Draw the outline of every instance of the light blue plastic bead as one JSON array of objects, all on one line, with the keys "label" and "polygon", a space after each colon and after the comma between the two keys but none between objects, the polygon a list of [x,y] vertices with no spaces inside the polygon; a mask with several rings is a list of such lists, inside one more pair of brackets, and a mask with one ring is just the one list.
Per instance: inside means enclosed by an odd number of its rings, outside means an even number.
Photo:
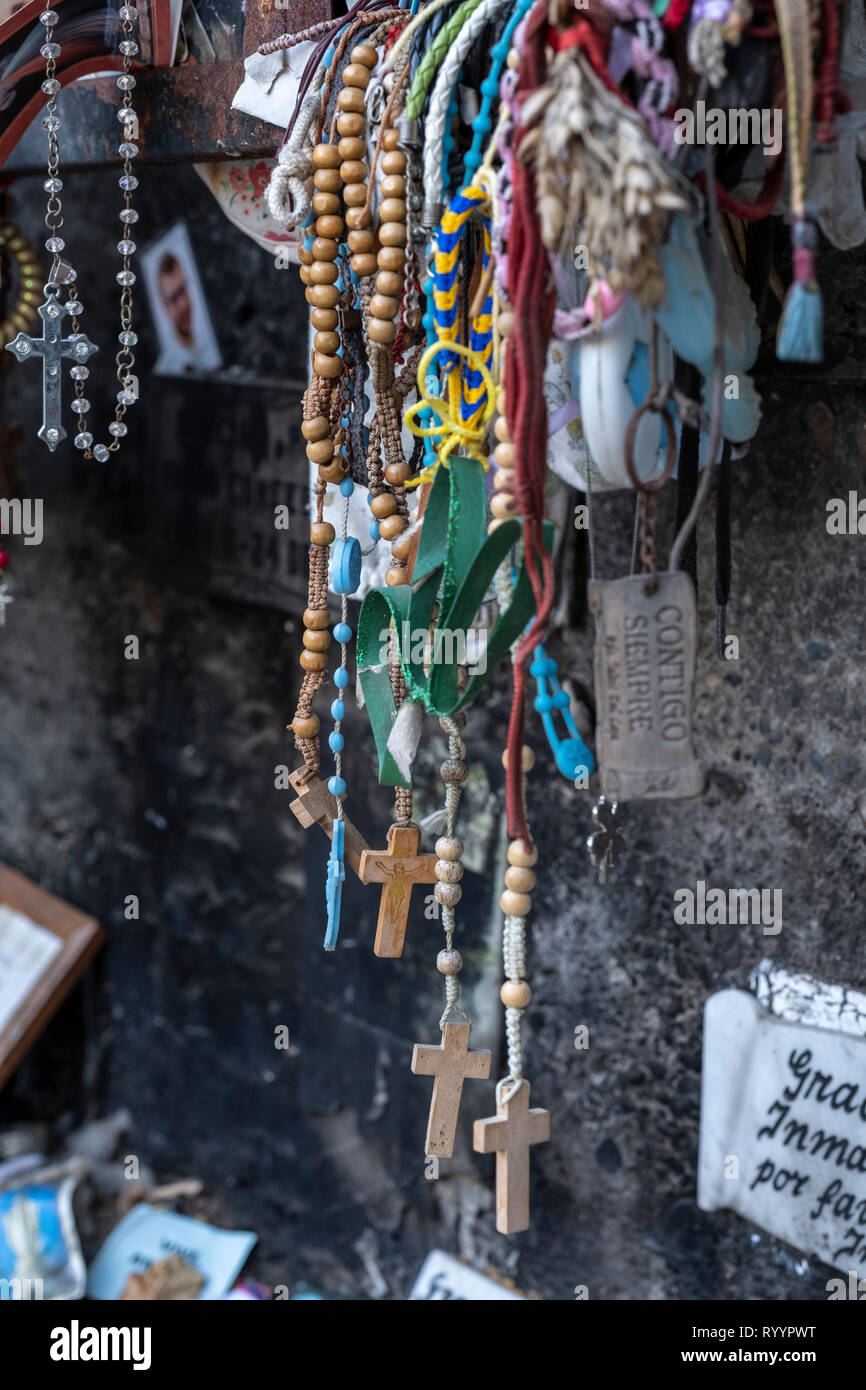
[{"label": "light blue plastic bead", "polygon": [[535,698],[534,705],[535,709],[540,713],[549,713],[554,707],[554,697],[547,695],[540,695]]},{"label": "light blue plastic bead", "polygon": [[530,673],[533,678],[537,679],[546,673],[546,669],[544,661],[540,659],[532,661],[530,668]]},{"label": "light blue plastic bead", "polygon": [[329,734],[329,747],[334,752],[341,752],[345,745],[344,735],[336,730]]},{"label": "light blue plastic bead", "polygon": [[558,709],[564,709],[569,708],[570,704],[569,696],[566,691],[560,690],[553,697],[553,708]]},{"label": "light blue plastic bead", "polygon": [[347,643],[351,640],[352,634],[352,629],[348,624],[341,622],[334,626],[333,634],[334,638],[338,643],[343,644]]},{"label": "light blue plastic bead", "polygon": [[347,669],[343,667],[338,667],[334,674],[334,683],[338,689],[343,689],[349,685],[349,673]]},{"label": "light blue plastic bead", "polygon": [[375,520],[369,524],[369,535],[374,541],[378,541],[380,537],[380,530],[378,521]]},{"label": "light blue plastic bead", "polygon": [[330,710],[331,717],[335,720],[342,720],[345,715],[345,704],[341,699],[336,699],[331,703]]},{"label": "light blue plastic bead", "polygon": [[340,492],[345,497],[350,497],[354,490],[354,483],[351,478],[344,478],[340,484]]},{"label": "light blue plastic bead", "polygon": [[345,794],[346,790],[346,783],[344,779],[333,775],[328,782],[328,789],[331,794],[335,796],[339,796]]}]

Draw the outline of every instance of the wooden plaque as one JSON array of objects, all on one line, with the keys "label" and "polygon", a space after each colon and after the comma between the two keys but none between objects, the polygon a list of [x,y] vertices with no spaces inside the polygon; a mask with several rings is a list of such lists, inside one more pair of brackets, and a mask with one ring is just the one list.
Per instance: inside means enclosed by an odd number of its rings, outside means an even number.
[{"label": "wooden plaque", "polygon": [[0,863],[0,1086],[4,1085],[78,979],[102,943],[104,934],[95,920],[42,889],[12,869]]}]

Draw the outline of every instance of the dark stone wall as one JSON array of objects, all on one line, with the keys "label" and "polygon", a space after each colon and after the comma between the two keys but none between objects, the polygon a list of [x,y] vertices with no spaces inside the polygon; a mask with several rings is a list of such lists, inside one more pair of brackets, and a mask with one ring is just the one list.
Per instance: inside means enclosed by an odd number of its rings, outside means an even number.
[{"label": "dark stone wall", "polygon": [[[734,594],[728,626],[740,639],[740,660],[723,667],[715,657],[711,507],[701,523],[697,742],[708,785],[699,802],[631,808],[625,860],[612,885],[598,887],[584,848],[592,804],[553,771],[538,729],[530,805],[542,855],[531,932],[527,1051],[534,1101],[553,1111],[553,1141],[534,1152],[533,1231],[508,1241],[493,1231],[492,1161],[471,1154],[471,1118],[491,1112],[492,1084],[467,1084],[457,1156],[426,1180],[423,1141],[429,1083],[409,1075],[412,1041],[436,1041],[442,986],[433,966],[440,935],[417,897],[402,963],[372,957],[378,892],[348,883],[340,949],[322,953],[324,836],[299,830],[273,768],[296,761],[287,732],[297,688],[298,629],[286,611],[232,598],[231,565],[183,562],[200,541],[196,505],[169,485],[208,434],[201,386],[151,377],[154,348],[145,304],[138,309],[142,395],[125,449],[107,465],[86,464],[68,443],[52,457],[33,439],[39,411],[33,368],[3,372],[3,419],[25,431],[15,455],[25,495],[45,498],[45,542],[38,548],[11,542],[15,602],[0,638],[0,856],[102,921],[109,935],[103,954],[0,1097],[0,1122],[35,1116],[67,1125],[127,1105],[134,1126],[126,1148],[166,1175],[201,1175],[214,1219],[260,1232],[251,1269],[272,1284],[307,1280],[332,1296],[405,1298],[426,1250],[437,1243],[554,1300],[568,1300],[579,1283],[600,1299],[823,1299],[827,1272],[730,1215],[696,1210],[702,1005],[712,990],[740,985],[763,954],[837,982],[863,987],[860,886],[863,858],[863,538],[826,535],[825,502],[862,485],[866,432],[862,390],[864,271],[859,257],[828,258],[829,365],[815,373],[784,373],[766,356],[762,433],[734,474]],[[188,220],[226,363],[246,375],[213,382],[213,411],[242,411],[255,439],[257,401],[303,374],[304,306],[300,284],[227,224],[191,168],[142,170],[140,246],[183,216]],[[464,835],[471,847],[460,929],[474,1045],[501,1050],[497,903],[503,852],[501,765],[508,691],[501,677],[469,718],[470,780]],[[69,175],[66,230],[93,339],[108,346],[114,338],[115,175]],[[753,928],[676,927],[672,894],[702,878],[715,885],[782,888],[785,926],[774,939]],[[371,741],[359,716],[349,727],[350,814],[371,842],[384,842],[390,795],[376,786]],[[628,565],[632,503],[619,496],[596,504],[601,573],[613,575]],[[554,647],[577,690],[591,689],[591,629],[578,604],[573,629]],[[442,738],[434,724],[418,787],[419,816],[438,805]],[[14,212],[33,239],[40,237],[40,181],[17,185]],[[95,358],[91,396],[104,420],[111,383]],[[140,921],[124,920],[126,895],[140,897]],[[140,660],[124,660],[126,635],[140,636]],[[175,555],[155,543],[162,527],[178,537]],[[576,1025],[590,1027],[590,1050],[574,1050]],[[289,1053],[273,1047],[278,1024],[290,1028]]]}]

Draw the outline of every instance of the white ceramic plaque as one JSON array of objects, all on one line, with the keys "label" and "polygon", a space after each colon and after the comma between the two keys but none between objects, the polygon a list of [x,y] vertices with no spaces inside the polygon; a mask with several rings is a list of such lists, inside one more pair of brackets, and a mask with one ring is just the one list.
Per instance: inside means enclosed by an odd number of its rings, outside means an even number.
[{"label": "white ceramic plaque", "polygon": [[698,1203],[703,1209],[730,1208],[772,1234],[841,1270],[866,1274],[866,1039],[852,1033],[788,1021],[769,1012],[749,993],[727,989],[710,997],[705,1007]]},{"label": "white ceramic plaque", "polygon": [[433,1250],[427,1257],[410,1294],[409,1301],[444,1301],[448,1300],[469,1301],[511,1300],[526,1301],[521,1294],[507,1288],[466,1265],[448,1253],[440,1250]]}]

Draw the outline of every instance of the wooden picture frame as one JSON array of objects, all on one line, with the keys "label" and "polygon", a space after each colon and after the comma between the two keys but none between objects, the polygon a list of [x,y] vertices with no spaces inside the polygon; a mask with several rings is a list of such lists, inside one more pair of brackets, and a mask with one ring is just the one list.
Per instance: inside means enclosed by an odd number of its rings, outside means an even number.
[{"label": "wooden picture frame", "polygon": [[96,920],[60,899],[0,862],[0,1087],[4,1086],[95,955],[104,940],[104,933]]}]

